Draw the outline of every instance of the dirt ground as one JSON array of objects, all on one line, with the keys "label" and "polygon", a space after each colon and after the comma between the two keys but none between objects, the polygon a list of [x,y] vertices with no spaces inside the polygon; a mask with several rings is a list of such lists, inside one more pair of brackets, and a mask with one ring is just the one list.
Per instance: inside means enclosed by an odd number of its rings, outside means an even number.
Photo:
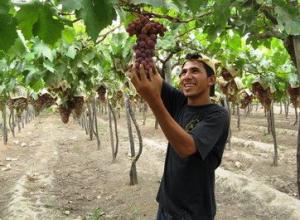
[{"label": "dirt ground", "polygon": [[[166,145],[166,141],[160,129],[154,129],[154,120],[150,113],[144,126],[142,124],[142,117],[138,113],[137,118],[142,131],[144,147],[143,152],[137,164],[139,185],[129,186],[129,170],[130,166],[128,134],[124,112],[118,120],[118,125],[120,144],[116,163],[112,162],[107,115],[99,115],[99,129],[101,141],[101,149],[97,151],[96,140],[90,141],[84,130],[73,119],[66,125],[61,122],[58,114],[44,113],[23,128],[22,133],[17,133],[15,138],[10,137],[7,147],[0,143],[0,220],[55,219],[78,220],[115,219],[134,220],[143,219],[148,220],[155,219],[157,204],[155,199],[163,169]],[[247,117],[241,115],[241,129],[237,129],[237,120],[235,114],[232,119],[232,138],[230,150],[226,149],[221,167],[217,169],[216,176],[217,220],[251,220],[255,219],[272,220],[300,219],[300,202],[297,198],[296,173],[296,144],[297,126],[293,125],[294,115],[287,119],[282,115],[276,114],[276,125],[279,148],[279,167],[272,166],[273,148],[272,136],[267,132],[267,121],[260,109]]]}]

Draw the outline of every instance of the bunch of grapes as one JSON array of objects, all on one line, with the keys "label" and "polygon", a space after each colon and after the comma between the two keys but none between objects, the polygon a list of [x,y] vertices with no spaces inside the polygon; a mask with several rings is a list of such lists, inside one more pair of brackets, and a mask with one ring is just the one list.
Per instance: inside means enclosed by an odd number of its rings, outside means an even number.
[{"label": "bunch of grapes", "polygon": [[228,100],[233,102],[235,101],[237,97],[238,89],[236,84],[234,80],[227,81],[225,81],[221,83],[219,83],[221,91],[230,99]]},{"label": "bunch of grapes", "polygon": [[233,79],[233,78],[231,74],[226,68],[222,68],[221,73],[222,77],[227,81],[229,81]]},{"label": "bunch of grapes", "polygon": [[145,16],[141,15],[138,19],[134,21],[128,26],[126,30],[130,36],[137,35],[137,44],[133,47],[135,54],[135,68],[139,77],[140,77],[139,68],[141,64],[144,66],[145,72],[148,78],[150,73],[153,69],[155,65],[152,57],[155,55],[155,47],[157,40],[157,35],[164,36],[164,33],[167,29],[161,24],[155,21],[151,21],[149,16]]},{"label": "bunch of grapes", "polygon": [[104,85],[100,85],[98,89],[97,90],[99,100],[103,102],[105,101],[106,87]]},{"label": "bunch of grapes", "polygon": [[79,118],[81,115],[83,111],[84,99],[84,97],[82,96],[74,96],[73,99],[74,106],[74,110],[73,114],[74,113],[76,118]]},{"label": "bunch of grapes", "polygon": [[244,91],[241,95],[242,96],[241,101],[241,108],[244,109],[252,102],[253,96],[253,95],[246,94],[248,93]]},{"label": "bunch of grapes", "polygon": [[268,89],[264,89],[260,84],[261,83],[255,82],[256,83],[252,84],[252,88],[253,92],[257,97],[262,105],[268,110],[270,110],[271,102],[272,101],[271,97],[271,93],[269,87]]},{"label": "bunch of grapes", "polygon": [[17,117],[21,117],[22,112],[27,108],[28,104],[28,102],[26,98],[24,97],[20,97],[18,98],[11,99],[8,101],[8,105],[10,109],[10,110],[15,109],[16,109],[16,113]]},{"label": "bunch of grapes", "polygon": [[7,99],[7,104],[10,110],[12,110],[14,107],[14,99],[9,99],[8,101]]},{"label": "bunch of grapes", "polygon": [[53,98],[50,94],[46,93],[42,94],[40,94],[37,99],[38,100],[35,100],[31,101],[34,108],[37,113],[41,112],[44,109],[49,107],[55,103],[56,99],[57,98]]},{"label": "bunch of grapes", "polygon": [[300,87],[294,88],[292,88],[289,84],[288,88],[288,92],[290,96],[291,102],[292,103],[294,107],[299,107],[300,105]]},{"label": "bunch of grapes", "polygon": [[69,118],[69,117],[71,113],[75,106],[75,103],[73,101],[69,100],[66,103],[62,104],[60,104],[58,108],[61,118],[62,122],[66,124],[67,122],[68,124]]}]

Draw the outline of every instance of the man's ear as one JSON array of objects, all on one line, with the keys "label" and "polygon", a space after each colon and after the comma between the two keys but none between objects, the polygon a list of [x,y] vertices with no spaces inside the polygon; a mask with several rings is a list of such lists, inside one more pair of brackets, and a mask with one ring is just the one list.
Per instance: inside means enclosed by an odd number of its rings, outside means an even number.
[{"label": "man's ear", "polygon": [[211,86],[212,86],[216,83],[216,79],[215,75],[212,75],[208,77],[210,87]]}]

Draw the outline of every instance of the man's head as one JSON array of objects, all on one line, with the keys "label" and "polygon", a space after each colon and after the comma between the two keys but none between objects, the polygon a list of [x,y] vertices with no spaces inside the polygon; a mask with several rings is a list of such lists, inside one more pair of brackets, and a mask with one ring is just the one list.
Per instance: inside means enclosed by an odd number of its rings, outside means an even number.
[{"label": "man's head", "polygon": [[187,54],[185,58],[186,60],[186,61],[182,66],[182,68],[187,61],[196,60],[203,63],[208,76],[214,75],[216,71],[215,68],[215,64],[213,63],[211,59],[204,55],[196,53],[192,54]]},{"label": "man's head", "polygon": [[214,90],[215,78],[215,67],[213,62],[208,58],[203,55],[197,54],[187,54],[186,58],[186,62],[182,66],[182,70],[180,76],[180,84],[182,88],[183,93],[190,99],[197,99],[202,98],[202,99],[206,96],[213,95]]}]

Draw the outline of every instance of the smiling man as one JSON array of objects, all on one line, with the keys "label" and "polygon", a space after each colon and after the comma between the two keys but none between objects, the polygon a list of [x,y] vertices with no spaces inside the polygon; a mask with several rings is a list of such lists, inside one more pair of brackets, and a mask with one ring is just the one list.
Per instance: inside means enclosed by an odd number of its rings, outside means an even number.
[{"label": "smiling man", "polygon": [[145,72],[142,65],[140,68],[140,78],[137,77],[136,70],[132,69],[128,74],[133,84],[140,95],[146,100],[156,117],[165,135],[169,142],[165,162],[164,172],[158,193],[157,198],[159,205],[157,216],[157,220],[213,220],[216,213],[215,190],[215,170],[220,165],[224,149],[228,134],[229,122],[228,112],[222,107],[216,104],[212,104],[210,98],[210,94],[215,83],[215,67],[209,58],[199,54],[187,54],[185,63],[182,66],[182,70],[180,76],[180,80],[181,92],[164,82],[158,73],[154,73],[150,74],[150,80],[145,76]]}]

